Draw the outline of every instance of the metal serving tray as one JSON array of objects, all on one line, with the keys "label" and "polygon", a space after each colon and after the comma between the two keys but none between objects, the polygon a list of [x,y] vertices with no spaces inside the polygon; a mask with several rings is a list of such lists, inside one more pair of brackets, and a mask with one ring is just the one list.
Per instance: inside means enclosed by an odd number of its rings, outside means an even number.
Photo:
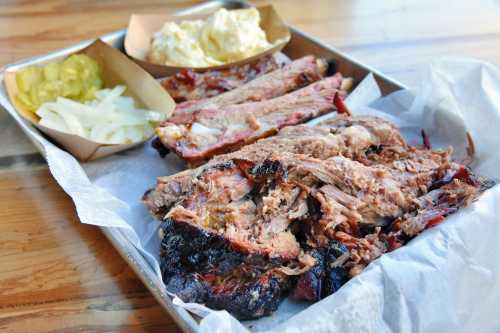
[{"label": "metal serving tray", "polygon": [[[312,54],[326,59],[331,63],[335,64],[335,70],[340,72],[345,76],[353,77],[355,86],[369,73],[373,73],[383,95],[402,89],[406,89],[407,87],[372,68],[357,61],[352,58],[293,27],[290,27],[292,36],[290,43],[282,51],[291,58],[296,58],[308,54]],[[174,306],[170,298],[165,292],[163,285],[157,281],[155,274],[145,259],[131,243],[125,238],[119,228],[100,228],[120,254],[128,263],[159,302],[168,312],[182,330],[186,332],[197,332],[199,319],[180,307]],[[48,54],[27,59],[0,68],[0,94],[8,100],[4,82],[4,73],[8,70],[17,70],[31,64],[40,64],[71,53],[90,44],[94,40],[89,40]],[[248,7],[250,5],[244,1],[226,0],[219,0],[205,3],[179,11],[175,15],[188,15],[198,13],[210,12],[222,7],[231,9]],[[104,41],[116,48],[123,51],[123,45],[126,29],[124,29],[99,37]],[[28,136],[43,155],[43,150],[33,137],[36,129],[20,117],[14,117],[22,129]]]}]

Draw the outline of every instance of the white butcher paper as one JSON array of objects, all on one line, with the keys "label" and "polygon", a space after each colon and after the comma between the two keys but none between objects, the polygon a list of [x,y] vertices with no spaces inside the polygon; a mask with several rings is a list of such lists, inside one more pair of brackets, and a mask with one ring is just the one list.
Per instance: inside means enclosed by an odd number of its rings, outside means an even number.
[{"label": "white butcher paper", "polygon": [[[421,234],[405,246],[379,258],[334,294],[312,305],[285,299],[273,315],[256,320],[240,322],[225,311],[213,311],[200,304],[185,303],[176,297],[173,303],[204,317],[200,323],[200,332],[246,332],[250,331],[285,332],[500,332],[500,186],[495,186],[483,194],[475,203],[446,218],[445,222]],[[420,143],[420,130],[424,129],[429,136],[433,147],[453,146],[455,158],[465,158],[466,132],[470,133],[475,144],[476,153],[472,168],[477,173],[500,181],[500,70],[482,62],[468,59],[444,58],[431,62],[422,73],[421,87],[413,91],[400,91],[382,98],[373,77],[369,75],[345,101],[355,115],[368,114],[381,116],[399,125],[405,138],[411,143]],[[81,164],[70,155],[56,147],[23,122],[2,96],[1,102],[34,141],[43,147],[51,172],[60,185],[73,199],[81,222],[100,226],[121,228],[125,237],[141,251],[161,280],[158,262],[159,240],[157,234],[159,223],[153,220],[141,202],[142,193],[156,184],[156,177],[172,174],[183,169],[183,164],[174,155],[162,160],[149,144],[106,158]]]}]

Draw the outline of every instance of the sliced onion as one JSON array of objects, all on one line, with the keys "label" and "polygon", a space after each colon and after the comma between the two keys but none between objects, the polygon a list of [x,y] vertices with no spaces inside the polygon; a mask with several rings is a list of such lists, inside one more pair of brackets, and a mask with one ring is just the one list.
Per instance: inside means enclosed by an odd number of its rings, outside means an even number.
[{"label": "sliced onion", "polygon": [[37,114],[40,118],[40,124],[61,131],[81,136],[96,142],[105,143],[128,143],[139,142],[151,136],[154,132],[150,122],[158,122],[165,119],[164,114],[155,111],[136,108],[133,97],[122,96],[126,88],[122,86],[117,86],[112,89],[103,89],[95,92],[96,99],[85,103],[80,103],[60,96],[55,102],[45,103],[37,110]]}]

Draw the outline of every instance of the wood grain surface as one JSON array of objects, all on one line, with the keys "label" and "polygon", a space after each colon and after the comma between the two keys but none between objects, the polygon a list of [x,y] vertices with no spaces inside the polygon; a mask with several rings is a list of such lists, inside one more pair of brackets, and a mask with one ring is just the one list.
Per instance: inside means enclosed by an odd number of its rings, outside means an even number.
[{"label": "wood grain surface", "polygon": [[5,171],[0,172],[0,284],[0,331],[17,332],[75,332],[146,331],[150,332],[163,331],[174,332],[178,330],[173,322],[97,228],[79,223],[72,201],[57,185],[46,168],[25,170]]},{"label": "wood grain surface", "polygon": [[[177,327],[97,228],[79,223],[72,202],[51,177],[41,158],[31,144],[4,112],[0,113],[0,331],[13,332],[176,332]],[[287,22],[350,54],[356,58],[411,86],[419,85],[418,68],[434,57],[446,55],[476,57],[500,66],[500,1],[480,1],[382,0],[337,1],[329,0],[280,0],[272,2]],[[25,58],[60,48],[125,27],[131,13],[175,11],[199,2],[195,1],[142,0],[74,1],[2,0],[0,4],[0,66]]]}]

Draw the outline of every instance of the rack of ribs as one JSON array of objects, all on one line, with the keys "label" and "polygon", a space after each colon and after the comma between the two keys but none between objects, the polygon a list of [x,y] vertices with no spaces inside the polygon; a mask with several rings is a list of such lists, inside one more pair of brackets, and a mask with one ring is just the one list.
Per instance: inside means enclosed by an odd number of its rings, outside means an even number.
[{"label": "rack of ribs", "polygon": [[326,72],[328,67],[326,62],[313,56],[305,56],[292,62],[285,66],[258,77],[237,88],[210,98],[188,101],[178,104],[171,119],[175,122],[179,121],[185,116],[198,110],[207,108],[216,109],[231,105],[248,102],[265,100],[280,96],[323,78]]},{"label": "rack of ribs", "polygon": [[257,140],[274,134],[280,129],[287,126],[299,124],[318,116],[336,110],[333,102],[335,94],[346,95],[345,90],[340,90],[343,80],[339,73],[331,77],[328,77],[293,92],[268,100],[231,105],[218,108],[207,108],[198,110],[189,114],[189,118],[181,119],[171,118],[156,128],[156,132],[163,145],[192,165],[197,165],[216,155],[233,151]]},{"label": "rack of ribs", "polygon": [[183,70],[161,81],[162,85],[177,103],[188,101],[206,99],[237,88],[254,79],[270,72],[280,68],[280,64],[272,54],[261,58],[254,62],[242,65],[232,66],[226,69],[210,70],[202,72],[196,72],[190,69]]}]

